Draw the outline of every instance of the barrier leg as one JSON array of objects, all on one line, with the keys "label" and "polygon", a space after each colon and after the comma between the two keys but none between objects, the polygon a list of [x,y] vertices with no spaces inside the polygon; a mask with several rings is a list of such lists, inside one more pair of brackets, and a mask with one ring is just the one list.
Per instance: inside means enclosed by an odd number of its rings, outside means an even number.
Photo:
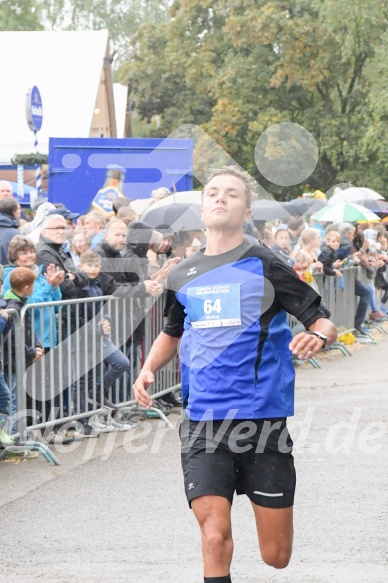
[{"label": "barrier leg", "polygon": [[321,366],[318,361],[315,357],[311,357],[313,358],[308,359],[308,362],[315,368],[321,368]]},{"label": "barrier leg", "polygon": [[26,450],[33,450],[37,451],[42,454],[45,458],[47,462],[51,462],[59,466],[61,465],[60,461],[56,457],[46,445],[38,442],[27,442],[22,445],[18,445],[8,446],[0,454],[0,460],[6,457],[7,452],[18,452]]},{"label": "barrier leg", "polygon": [[326,350],[328,351],[334,350],[336,349],[340,350],[343,355],[346,356],[352,356],[352,354],[347,348],[347,347],[339,343],[335,343]]},{"label": "barrier leg", "polygon": [[368,327],[376,328],[379,332],[385,335],[387,335],[388,333],[381,325],[371,321],[369,322],[368,323]]}]

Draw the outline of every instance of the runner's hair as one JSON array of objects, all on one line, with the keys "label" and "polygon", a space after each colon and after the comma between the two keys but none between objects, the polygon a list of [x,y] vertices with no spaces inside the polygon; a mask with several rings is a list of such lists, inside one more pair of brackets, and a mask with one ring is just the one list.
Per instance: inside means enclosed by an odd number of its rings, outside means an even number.
[{"label": "runner's hair", "polygon": [[226,165],[219,168],[213,169],[210,174],[204,186],[202,192],[202,196],[205,189],[209,183],[214,177],[222,175],[229,175],[234,176],[238,178],[243,182],[245,190],[246,196],[246,204],[247,208],[251,208],[252,199],[257,197],[257,184],[254,178],[247,172],[241,169],[237,165],[228,166]]}]

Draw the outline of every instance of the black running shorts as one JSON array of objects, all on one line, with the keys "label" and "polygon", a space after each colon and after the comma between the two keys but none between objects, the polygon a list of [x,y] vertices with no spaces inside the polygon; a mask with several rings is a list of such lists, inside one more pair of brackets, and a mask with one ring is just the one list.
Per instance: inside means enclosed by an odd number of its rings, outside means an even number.
[{"label": "black running shorts", "polygon": [[190,506],[194,498],[206,495],[217,495],[227,498],[232,504],[234,492],[247,495],[254,504],[271,508],[283,508],[293,506],[296,480],[292,450],[293,444],[286,425],[286,419],[236,420],[194,422],[185,417],[180,428],[182,451],[181,456],[186,496]]}]

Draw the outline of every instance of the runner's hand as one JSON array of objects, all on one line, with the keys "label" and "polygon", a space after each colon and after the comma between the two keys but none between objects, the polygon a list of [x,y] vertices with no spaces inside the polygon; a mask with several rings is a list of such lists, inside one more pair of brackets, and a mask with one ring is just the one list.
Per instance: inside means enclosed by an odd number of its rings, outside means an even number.
[{"label": "runner's hand", "polygon": [[141,371],[139,376],[135,382],[133,386],[134,395],[139,405],[148,409],[152,406],[152,401],[150,397],[147,392],[147,388],[154,383],[155,379],[154,374],[149,371]]},{"label": "runner's hand", "polygon": [[308,334],[305,332],[301,332],[294,337],[289,346],[289,348],[292,352],[293,355],[300,359],[304,358],[308,359],[314,356],[322,350],[323,346],[323,340],[312,334]]}]

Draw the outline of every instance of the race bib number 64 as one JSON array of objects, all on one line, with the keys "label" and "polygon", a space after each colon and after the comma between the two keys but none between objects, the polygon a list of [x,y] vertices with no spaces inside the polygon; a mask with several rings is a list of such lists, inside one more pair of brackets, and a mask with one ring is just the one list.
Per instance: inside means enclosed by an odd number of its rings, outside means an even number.
[{"label": "race bib number 64", "polygon": [[241,325],[240,282],[230,284],[219,284],[206,286],[190,287],[187,291],[187,310],[191,323],[194,328],[203,328],[229,326],[236,326]]}]

